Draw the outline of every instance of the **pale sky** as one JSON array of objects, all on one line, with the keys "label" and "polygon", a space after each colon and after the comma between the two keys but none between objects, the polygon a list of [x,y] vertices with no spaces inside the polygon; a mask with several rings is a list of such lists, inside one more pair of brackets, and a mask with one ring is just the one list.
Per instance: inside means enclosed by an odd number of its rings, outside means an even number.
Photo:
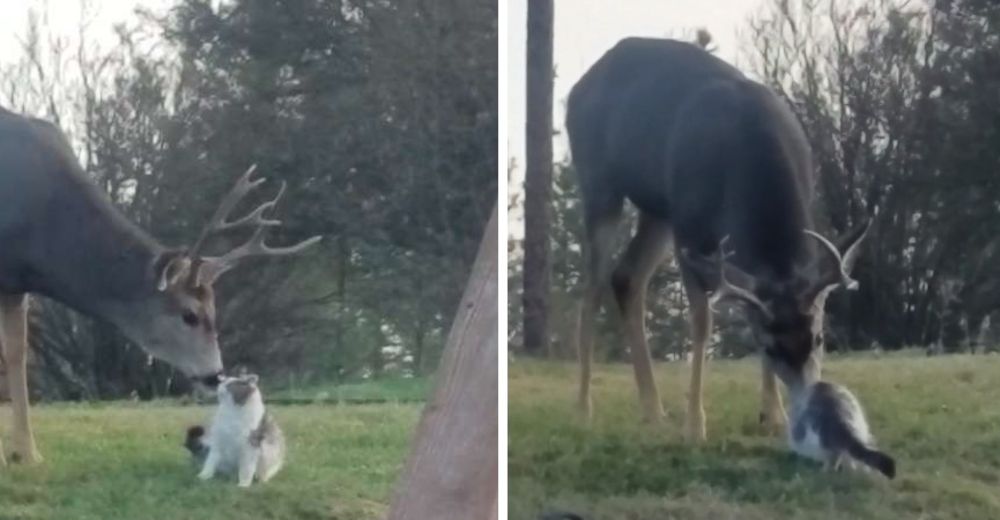
[{"label": "pale sky", "polygon": [[[618,41],[626,36],[679,37],[704,26],[711,34],[719,56],[739,66],[743,39],[737,35],[737,30],[744,31],[748,17],[763,5],[762,0],[565,0],[555,0],[554,31],[554,59],[556,72],[554,98],[554,126],[562,133],[565,99],[572,85],[594,61]],[[524,155],[526,0],[510,0],[508,14],[508,83],[509,107],[507,137],[510,154],[518,166],[509,185],[511,193],[522,190]],[[554,144],[554,160],[561,161],[567,153],[566,137],[559,135]],[[511,214],[510,233],[517,236],[522,234],[518,216]],[[501,164],[506,165],[509,158],[502,158]]]},{"label": "pale sky", "polygon": [[[29,10],[33,9],[40,14],[47,12],[50,27],[59,34],[74,39],[78,36],[82,12],[86,12],[89,25],[88,34],[90,38],[104,45],[113,44],[115,40],[112,28],[114,24],[132,19],[134,9],[139,6],[149,8],[158,13],[163,6],[170,4],[167,0],[92,0],[88,1],[74,0],[0,0],[3,16],[0,16],[0,62],[8,62],[16,58],[20,51],[18,38],[23,36],[27,23]],[[87,5],[87,9],[82,9],[81,5]]]},{"label": "pale sky", "polygon": [[[563,106],[570,87],[598,57],[625,36],[679,37],[692,35],[695,29],[704,27],[712,34],[720,58],[739,64],[742,40],[736,30],[745,30],[747,18],[766,0],[555,0],[554,57],[556,72],[554,99],[554,122],[557,130],[562,132]],[[114,24],[133,19],[135,8],[141,6],[160,12],[173,0],[0,0],[3,14],[0,18],[0,64],[14,60],[20,52],[18,38],[23,36],[30,8],[40,13],[48,12],[48,25],[58,34],[76,41],[82,13],[87,12],[89,41],[104,47],[117,43],[111,28]],[[524,99],[526,0],[508,0],[507,51],[508,110],[507,139],[510,157],[499,158],[505,174],[507,161],[512,157],[519,167],[509,185],[510,192],[521,191],[524,141]],[[564,160],[567,151],[565,136],[556,137],[554,149],[556,161]],[[520,224],[510,226],[511,233],[521,236]],[[89,9],[80,9],[85,3]]]}]

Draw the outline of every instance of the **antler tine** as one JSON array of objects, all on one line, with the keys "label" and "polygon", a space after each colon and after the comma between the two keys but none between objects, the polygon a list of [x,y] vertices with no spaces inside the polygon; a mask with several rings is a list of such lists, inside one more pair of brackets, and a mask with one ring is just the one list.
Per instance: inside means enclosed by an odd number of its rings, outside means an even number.
[{"label": "antler tine", "polygon": [[286,183],[283,181],[277,195],[271,200],[266,202],[247,215],[233,222],[221,221],[214,230],[221,232],[241,227],[248,224],[252,224],[263,227],[266,226],[277,226],[281,225],[281,220],[267,219],[263,217],[264,212],[274,208],[284,193],[286,188]]},{"label": "antler tine", "polygon": [[263,234],[266,227],[261,226],[257,228],[249,240],[236,248],[217,258],[206,258],[201,276],[202,282],[212,283],[222,274],[230,269],[244,258],[255,256],[285,256],[298,253],[319,242],[323,236],[313,236],[294,245],[283,247],[271,247],[266,244]]},{"label": "antler tine", "polygon": [[717,300],[727,295],[734,296],[749,302],[756,306],[768,316],[770,312],[764,303],[751,291],[738,286],[730,282],[726,274],[726,258],[733,255],[733,252],[726,252],[725,247],[729,240],[729,235],[726,235],[720,240],[718,248],[718,268],[720,280],[719,285],[713,300]]},{"label": "antler tine", "polygon": [[[257,169],[257,165],[253,164],[237,181],[233,187],[222,200],[212,217],[203,229],[197,240],[190,249],[188,255],[197,263],[202,249],[207,238],[214,232],[232,227],[226,225],[225,220],[235,207],[247,194],[267,179],[263,178],[251,181],[251,177]],[[240,219],[241,224],[246,219]]]},{"label": "antler tine", "polygon": [[[818,241],[823,247],[833,258],[836,262],[837,268],[837,274],[839,274],[839,281],[847,290],[856,290],[858,287],[858,282],[852,278],[846,271],[844,265],[844,258],[838,250],[836,246],[823,236],[811,230],[805,229],[804,233]],[[835,284],[837,280],[830,280],[830,284]]]},{"label": "antler tine", "polygon": [[219,262],[225,264],[234,264],[243,258],[254,256],[282,256],[297,253],[314,244],[321,240],[322,236],[314,236],[299,243],[291,246],[274,248],[266,245],[263,235],[264,228],[261,227],[256,230],[251,238],[245,243],[220,257]]},{"label": "antler tine", "polygon": [[[257,167],[253,164],[225,197],[189,254],[192,259],[188,277],[190,283],[194,286],[213,283],[220,275],[228,270],[243,258],[254,256],[283,256],[298,253],[320,241],[322,236],[315,236],[291,246],[283,247],[270,247],[265,243],[264,234],[266,228],[281,225],[281,220],[265,218],[265,214],[275,208],[286,190],[287,185],[284,181],[274,198],[262,204],[245,216],[234,221],[226,221],[228,216],[243,197],[266,180],[264,179],[250,180]],[[199,254],[205,239],[214,232],[225,231],[244,226],[255,226],[253,234],[246,242],[219,257],[204,257]]]}]

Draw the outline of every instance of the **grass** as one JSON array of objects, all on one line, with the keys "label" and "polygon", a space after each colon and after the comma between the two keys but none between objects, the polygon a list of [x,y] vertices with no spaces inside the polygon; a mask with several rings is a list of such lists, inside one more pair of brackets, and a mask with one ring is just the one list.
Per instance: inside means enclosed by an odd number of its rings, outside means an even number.
[{"label": "grass", "polygon": [[706,407],[709,441],[701,447],[684,443],[682,435],[688,367],[682,363],[657,364],[657,381],[668,417],[661,426],[641,425],[630,366],[606,365],[596,367],[594,382],[594,420],[587,426],[573,412],[577,373],[572,363],[513,362],[509,370],[509,519],[536,520],[541,512],[574,511],[588,520],[689,519],[885,519],[890,518],[967,519],[1000,518],[1000,356],[951,356],[934,358],[898,356],[828,357],[824,365],[824,378],[848,385],[861,399],[880,445],[897,459],[899,474],[894,481],[863,473],[824,473],[815,463],[792,457],[782,439],[757,434],[756,420],[759,404],[759,364],[754,360],[709,362],[706,377]]},{"label": "grass", "polygon": [[[45,462],[36,468],[14,465],[0,469],[0,520],[102,520],[301,519],[346,520],[383,518],[421,408],[419,404],[391,404],[348,406],[306,405],[270,407],[287,435],[289,446],[287,466],[269,483],[240,490],[233,481],[215,480],[205,483],[196,479],[196,471],[181,445],[186,426],[206,419],[213,412],[211,407],[183,406],[170,402],[36,406],[33,410],[34,429]],[[5,423],[10,409],[0,409],[0,416]]]},{"label": "grass", "polygon": [[431,379],[427,377],[416,377],[408,378],[394,377],[355,382],[343,384],[321,384],[296,387],[290,386],[265,393],[270,400],[281,400],[336,402],[380,401],[412,402],[424,400],[428,394]]}]

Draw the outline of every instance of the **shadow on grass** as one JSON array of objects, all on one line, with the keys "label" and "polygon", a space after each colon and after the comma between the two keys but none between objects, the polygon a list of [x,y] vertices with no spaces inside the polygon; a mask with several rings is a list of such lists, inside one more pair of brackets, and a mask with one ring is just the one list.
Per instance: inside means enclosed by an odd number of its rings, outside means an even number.
[{"label": "shadow on grass", "polygon": [[658,443],[626,435],[608,434],[590,436],[578,431],[568,431],[559,436],[559,442],[545,443],[533,451],[520,453],[512,459],[511,473],[544,483],[547,493],[555,495],[576,494],[594,497],[645,494],[680,498],[695,489],[709,489],[728,500],[750,503],[800,502],[804,505],[816,498],[831,493],[865,493],[872,485],[870,476],[845,472],[833,474],[823,472],[818,464],[799,458],[777,446],[775,439],[731,439],[698,447],[663,439]]}]

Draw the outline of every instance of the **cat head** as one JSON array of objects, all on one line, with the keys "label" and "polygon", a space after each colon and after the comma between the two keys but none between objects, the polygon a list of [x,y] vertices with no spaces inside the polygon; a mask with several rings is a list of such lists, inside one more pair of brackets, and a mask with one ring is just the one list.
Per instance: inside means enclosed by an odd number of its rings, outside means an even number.
[{"label": "cat head", "polygon": [[224,378],[222,382],[219,386],[219,395],[220,403],[224,403],[233,404],[237,406],[243,406],[253,396],[259,392],[258,383],[259,377],[255,374],[240,375],[242,376]]}]

